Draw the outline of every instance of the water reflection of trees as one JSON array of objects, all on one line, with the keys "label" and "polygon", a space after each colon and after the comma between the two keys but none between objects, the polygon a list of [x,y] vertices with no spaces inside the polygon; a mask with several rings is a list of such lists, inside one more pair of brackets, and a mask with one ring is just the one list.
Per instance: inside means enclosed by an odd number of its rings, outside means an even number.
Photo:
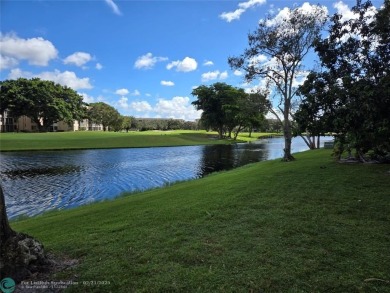
[{"label": "water reflection of trees", "polygon": [[69,165],[65,166],[62,166],[44,167],[24,169],[11,170],[2,172],[1,173],[3,176],[14,179],[21,178],[33,178],[39,176],[50,176],[65,175],[71,173],[78,172],[78,174],[81,170],[82,169],[78,166]]},{"label": "water reflection of trees", "polygon": [[251,163],[267,160],[269,156],[269,151],[264,144],[254,143],[248,143],[246,144],[218,145],[206,146],[203,148],[203,152],[197,176],[199,177],[203,177],[211,173],[226,170],[228,170]]}]

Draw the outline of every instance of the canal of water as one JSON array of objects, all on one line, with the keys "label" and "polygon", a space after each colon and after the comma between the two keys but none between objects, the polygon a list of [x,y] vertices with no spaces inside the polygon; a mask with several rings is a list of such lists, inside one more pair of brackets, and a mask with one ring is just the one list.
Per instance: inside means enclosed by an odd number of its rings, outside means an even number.
[{"label": "canal of water", "polygon": [[[4,190],[8,216],[12,218],[24,215],[33,216],[49,210],[69,208],[101,200],[117,197],[122,193],[159,187],[179,181],[199,178],[213,172],[231,169],[251,163],[282,157],[284,143],[283,138],[263,139],[252,143],[243,143],[227,145],[139,148],[67,151],[13,152],[0,153],[1,170],[0,175],[2,185]],[[301,138],[294,138],[292,146],[293,152],[300,152],[308,149]],[[322,144],[326,141],[332,140],[331,136],[322,139]]]}]

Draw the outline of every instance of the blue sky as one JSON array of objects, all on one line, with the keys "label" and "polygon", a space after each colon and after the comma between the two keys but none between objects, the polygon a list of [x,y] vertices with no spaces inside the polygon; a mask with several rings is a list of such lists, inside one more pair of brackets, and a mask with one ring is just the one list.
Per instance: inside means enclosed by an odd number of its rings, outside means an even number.
[{"label": "blue sky", "polygon": [[[220,81],[239,87],[250,87],[243,83],[243,78],[239,72],[231,70],[227,62],[227,57],[240,55],[247,46],[247,34],[255,30],[257,23],[269,13],[276,15],[285,7],[300,6],[306,1],[244,0],[240,1],[212,0],[184,1],[128,1],[106,0],[84,1],[17,1],[1,0],[1,41],[0,45],[1,61],[1,80],[23,77],[39,77],[70,86],[83,96],[86,102],[94,102],[103,101],[115,107],[121,114],[139,117],[159,117],[192,120],[199,118],[201,114],[192,107],[191,103],[195,98],[190,94],[193,88],[202,84],[208,85]],[[355,1],[319,1],[311,3],[325,5],[331,14],[338,11],[347,16]],[[313,65],[312,57],[306,61],[307,70]],[[374,6],[380,7],[383,1],[373,1]]]}]

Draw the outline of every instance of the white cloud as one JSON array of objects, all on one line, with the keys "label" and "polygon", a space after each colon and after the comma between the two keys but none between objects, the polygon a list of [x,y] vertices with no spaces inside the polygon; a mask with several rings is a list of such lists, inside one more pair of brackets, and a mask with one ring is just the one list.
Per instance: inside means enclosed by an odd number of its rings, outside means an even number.
[{"label": "white cloud", "polygon": [[174,82],[170,81],[168,81],[162,80],[161,83],[161,85],[166,86],[174,86],[175,85]]},{"label": "white cloud", "polygon": [[197,69],[197,61],[194,59],[189,57],[185,57],[182,61],[179,60],[169,63],[166,68],[169,70],[175,67],[176,67],[176,71],[181,72],[188,72],[193,71]]},{"label": "white cloud", "polygon": [[133,102],[129,105],[129,109],[130,108],[138,112],[141,112],[148,111],[152,110],[152,106],[146,101],[135,101],[137,102]]},{"label": "white cloud", "polygon": [[96,63],[95,69],[96,68],[98,70],[100,70],[104,67],[99,63]]},{"label": "white cloud", "polygon": [[235,70],[233,74],[236,76],[242,76],[243,74],[244,73],[239,70]]},{"label": "white cloud", "polygon": [[279,10],[277,14],[273,18],[265,20],[265,24],[268,26],[280,25],[282,29],[281,28],[281,33],[289,33],[294,34],[295,30],[291,27],[291,23],[288,21],[291,17],[291,12],[296,9],[303,15],[315,17],[316,21],[320,22],[324,22],[328,15],[328,10],[326,6],[313,5],[307,2],[305,2],[299,7],[292,9],[288,7]]},{"label": "white cloud", "polygon": [[228,75],[227,71],[223,71],[225,72],[220,73],[219,78],[221,80],[223,80],[227,78],[228,76]]},{"label": "white cloud", "polygon": [[117,104],[120,108],[124,109],[128,109],[129,107],[128,100],[129,99],[125,97],[121,97]]},{"label": "white cloud", "polygon": [[12,68],[18,65],[19,61],[15,58],[7,56],[4,56],[0,54],[0,70],[2,70]]},{"label": "white cloud", "polygon": [[342,16],[341,21],[344,21],[352,19],[356,19],[358,16],[358,14],[356,14],[345,4],[341,1],[338,2],[333,4],[333,7],[336,8],[338,14],[339,14]]},{"label": "white cloud", "polygon": [[135,61],[134,67],[138,69],[152,69],[157,62],[166,61],[169,59],[166,57],[154,57],[152,53],[148,52],[150,53],[148,53],[137,58],[136,63]]},{"label": "white cloud", "polygon": [[203,66],[213,66],[214,64],[212,61],[208,60],[206,60],[203,64]]},{"label": "white cloud", "polygon": [[166,118],[171,118],[188,120],[192,120],[199,119],[201,115],[202,111],[197,111],[190,102],[190,99],[187,97],[174,96],[171,100],[163,99],[159,99],[153,110],[158,116]]},{"label": "white cloud", "polygon": [[268,60],[268,57],[265,55],[262,54],[258,55],[254,57],[252,57],[249,61],[251,65],[253,65],[257,64],[262,63]]},{"label": "white cloud", "polygon": [[265,55],[261,54],[251,58],[249,61],[249,65],[252,66],[256,67],[260,66],[267,66],[271,68],[275,67],[277,64],[277,60],[276,58],[272,58],[268,60],[268,57]]},{"label": "white cloud", "polygon": [[171,99],[166,99],[162,98],[158,99],[156,104],[152,105],[147,101],[136,101],[129,103],[128,98],[122,97],[114,104],[121,109],[128,113],[137,117],[171,118],[178,119],[183,119],[187,121],[192,121],[200,118],[202,112],[195,109],[191,103],[190,99],[187,97],[176,96]]},{"label": "white cloud", "polygon": [[67,71],[61,72],[57,70],[53,71],[55,72],[45,72],[38,74],[37,78],[38,77],[45,80],[51,80],[60,84],[65,85],[74,89],[74,90],[83,89],[90,89],[93,87],[90,83],[89,78],[78,78],[74,72]]},{"label": "white cloud", "polygon": [[238,20],[243,13],[249,8],[264,4],[266,3],[266,0],[250,0],[248,1],[239,3],[238,6],[238,7],[235,11],[229,12],[223,12],[219,17],[224,20],[228,22],[230,22],[234,20]]},{"label": "white cloud", "polygon": [[245,82],[239,86],[242,87],[246,93],[255,93],[261,91],[263,91],[266,87],[267,89],[267,83],[268,85],[269,81],[267,78],[263,78],[256,82],[250,82],[252,83]]},{"label": "white cloud", "polygon": [[49,41],[39,37],[37,38],[23,39],[14,34],[8,34],[4,35],[4,36],[0,34],[0,51],[3,60],[6,60],[8,66],[16,66],[20,60],[27,60],[30,65],[43,66],[47,66],[51,60],[57,58],[58,52],[54,45]]},{"label": "white cloud", "polygon": [[108,5],[109,6],[110,6],[114,13],[118,15],[122,15],[122,14],[119,8],[114,2],[113,0],[105,0],[105,1]]},{"label": "white cloud", "polygon": [[132,96],[140,96],[141,94],[139,90],[135,89],[134,91],[129,94]]},{"label": "white cloud", "polygon": [[63,60],[64,64],[72,64],[81,67],[92,59],[92,57],[89,53],[81,52],[75,52],[74,54],[70,55]]},{"label": "white cloud", "polygon": [[94,103],[95,101],[94,97],[91,96],[85,93],[78,93],[83,97],[83,101],[86,103]]},{"label": "white cloud", "polygon": [[228,76],[228,75],[227,71],[221,72],[219,70],[213,71],[212,71],[201,74],[202,82],[205,82],[218,79],[223,80],[227,78]]},{"label": "white cloud", "polygon": [[[357,19],[359,18],[359,14],[358,13],[354,13],[348,6],[341,1],[335,3],[334,2],[333,7],[338,11],[336,12],[342,16],[341,19],[342,22],[347,21],[353,19]],[[373,6],[371,6],[367,11],[367,12],[365,15],[369,17],[369,22],[371,22],[370,17],[371,17],[375,15],[377,11],[375,7]]]},{"label": "white cloud", "polygon": [[279,9],[277,14],[276,14],[274,18],[266,20],[266,25],[268,26],[272,26],[282,22],[286,19],[288,19],[290,15],[290,8],[288,7],[286,7],[282,9]]},{"label": "white cloud", "polygon": [[308,71],[300,71],[295,77],[292,84],[293,87],[296,88],[301,85],[303,84],[310,72]]},{"label": "white cloud", "polygon": [[120,89],[119,89],[115,91],[115,95],[116,94],[123,96],[126,96],[128,93],[129,95],[129,93],[128,89],[124,88]]},{"label": "white cloud", "polygon": [[207,72],[208,73],[203,73],[201,77],[202,77],[202,81],[208,81],[217,79],[220,73],[218,70],[217,71]]},{"label": "white cloud", "polygon": [[241,15],[242,14],[246,11],[245,10],[241,8],[239,8],[232,12],[223,12],[220,16],[220,18],[228,22],[230,22],[234,20],[239,19]]},{"label": "white cloud", "polygon": [[[351,38],[355,38],[359,40],[366,39],[366,36],[362,36],[359,32],[351,29],[351,24],[347,21],[359,19],[359,13],[353,12],[348,6],[341,1],[334,3],[333,7],[336,8],[337,12],[341,17],[340,21],[348,23],[344,23],[341,29],[346,29],[349,33],[343,35],[340,39],[340,41],[344,42]],[[370,6],[367,10],[364,15],[368,24],[374,21],[377,10],[374,6]],[[379,44],[374,40],[370,40],[370,46],[372,50]],[[352,59],[351,62],[355,62]]]},{"label": "white cloud", "polygon": [[43,80],[48,80],[53,81],[62,85],[67,86],[75,90],[84,89],[92,89],[89,78],[78,78],[74,72],[68,71],[61,72],[58,70],[42,72],[43,73],[35,74],[27,71],[23,71],[18,68],[11,70],[8,76],[9,79],[16,79],[22,77],[26,78],[30,78],[37,77]]}]

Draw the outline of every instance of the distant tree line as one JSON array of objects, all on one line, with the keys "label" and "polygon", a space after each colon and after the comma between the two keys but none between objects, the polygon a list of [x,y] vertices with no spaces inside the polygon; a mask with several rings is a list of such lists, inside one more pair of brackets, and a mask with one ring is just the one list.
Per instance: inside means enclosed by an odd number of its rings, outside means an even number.
[{"label": "distant tree line", "polygon": [[131,130],[134,131],[161,130],[176,130],[180,129],[189,130],[196,130],[198,127],[196,122],[186,121],[178,119],[156,118],[136,118],[132,116],[122,116],[114,107],[102,102],[88,104],[86,116],[91,122],[102,125],[104,130],[117,131],[121,131],[123,130],[127,132]]},{"label": "distant tree line", "polygon": [[136,130],[140,131],[151,130],[168,130],[183,129],[194,130],[198,128],[197,123],[193,122],[175,119],[140,119],[130,116],[123,116],[113,107],[103,102],[92,103],[88,104],[84,102],[82,97],[75,91],[68,87],[57,84],[51,81],[43,80],[36,78],[30,79],[21,78],[14,80],[8,80],[0,81],[0,114],[7,110],[9,116],[15,118],[27,116],[37,125],[39,133],[49,131],[54,122],[65,121],[70,125],[77,121],[87,119],[92,123],[102,125],[104,131],[123,131]]},{"label": "distant tree line", "polygon": [[[8,111],[8,115],[15,118],[26,116],[36,123],[40,132],[49,131],[54,122],[65,121],[71,125],[75,120],[80,121],[86,119],[91,123],[102,125],[104,131],[126,131],[169,130],[195,130],[202,129],[218,131],[221,137],[235,138],[240,131],[281,132],[281,123],[274,119],[265,119],[267,104],[265,96],[257,93],[246,94],[243,89],[238,89],[224,83],[219,83],[209,86],[201,86],[194,90],[193,94],[199,99],[192,104],[198,109],[203,110],[202,118],[198,121],[186,121],[179,119],[155,118],[138,118],[122,115],[113,107],[103,102],[84,104],[82,97],[72,89],[46,80],[20,78],[16,80],[6,80],[0,82],[0,112]],[[89,130],[85,126],[79,130]]]}]

